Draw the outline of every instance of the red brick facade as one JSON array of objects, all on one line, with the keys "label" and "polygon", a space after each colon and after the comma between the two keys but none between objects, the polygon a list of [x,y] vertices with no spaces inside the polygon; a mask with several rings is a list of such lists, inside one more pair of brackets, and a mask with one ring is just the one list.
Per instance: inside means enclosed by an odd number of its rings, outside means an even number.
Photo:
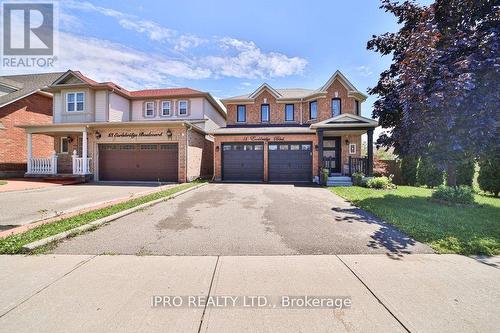
[{"label": "red brick facade", "polygon": [[[0,108],[0,121],[5,129],[0,129],[0,174],[7,175],[11,173],[16,175],[23,174],[26,169],[27,149],[26,134],[24,129],[15,127],[16,125],[25,124],[52,124],[52,98],[38,94],[31,95]],[[49,157],[53,149],[53,138],[46,135],[33,135],[33,157]]]}]

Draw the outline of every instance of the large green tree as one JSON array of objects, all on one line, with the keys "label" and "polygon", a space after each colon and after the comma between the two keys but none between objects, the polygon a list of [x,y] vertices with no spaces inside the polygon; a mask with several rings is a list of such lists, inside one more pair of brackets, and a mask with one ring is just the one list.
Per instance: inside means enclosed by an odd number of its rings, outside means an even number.
[{"label": "large green tree", "polygon": [[375,36],[368,42],[367,48],[385,55],[392,55],[392,65],[381,74],[378,83],[369,93],[379,96],[374,105],[373,115],[388,132],[379,137],[377,144],[387,147],[394,146],[396,153],[401,156],[420,156],[431,158],[442,170],[447,172],[449,185],[456,185],[456,170],[464,156],[498,156],[498,143],[496,126],[500,92],[500,51],[498,33],[500,14],[499,0],[436,0],[431,6],[422,6],[413,1],[396,2],[383,0],[381,8],[395,15],[401,27],[399,31]]}]

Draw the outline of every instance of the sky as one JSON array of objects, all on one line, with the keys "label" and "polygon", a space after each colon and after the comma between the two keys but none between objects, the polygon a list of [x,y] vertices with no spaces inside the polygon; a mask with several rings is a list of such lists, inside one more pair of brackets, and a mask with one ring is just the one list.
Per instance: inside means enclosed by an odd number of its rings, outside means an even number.
[{"label": "sky", "polygon": [[[266,0],[237,1],[233,0],[131,1],[59,1],[57,18],[59,46],[55,70],[78,70],[98,81],[112,81],[130,90],[151,88],[188,87],[212,93],[217,99],[251,92],[265,82],[276,88],[305,88],[316,89],[322,86],[336,70],[340,70],[362,92],[375,85],[380,72],[389,66],[391,59],[366,49],[366,42],[374,35],[398,29],[395,17],[379,8],[380,0],[332,0],[328,1]],[[362,116],[370,117],[375,97],[371,96],[362,106]],[[33,69],[25,69],[18,73],[33,72]]]}]

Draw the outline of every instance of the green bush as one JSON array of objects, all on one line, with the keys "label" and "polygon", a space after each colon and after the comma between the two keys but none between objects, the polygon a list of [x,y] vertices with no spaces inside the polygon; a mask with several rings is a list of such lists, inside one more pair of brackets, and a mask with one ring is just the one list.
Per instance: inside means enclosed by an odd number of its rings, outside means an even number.
[{"label": "green bush", "polygon": [[452,203],[465,204],[473,204],[475,199],[474,198],[474,192],[472,187],[463,185],[453,187],[441,185],[432,193],[432,198],[437,200],[444,201]]},{"label": "green bush", "polygon": [[418,159],[412,156],[406,156],[408,157],[403,157],[401,161],[401,175],[403,184],[413,186],[417,183],[417,173]]},{"label": "green bush", "polygon": [[361,172],[356,172],[352,174],[351,178],[354,186],[363,186],[365,185],[363,180],[364,174]]},{"label": "green bush", "polygon": [[394,186],[391,179],[387,177],[383,176],[384,177],[375,177],[371,178],[366,181],[366,185],[368,188],[381,189],[386,189],[393,188]]},{"label": "green bush", "polygon": [[418,165],[417,172],[417,181],[419,185],[425,185],[430,188],[443,184],[443,178],[444,174],[442,170],[441,170],[434,164],[430,158],[422,157]]},{"label": "green bush", "polygon": [[478,177],[478,181],[480,189],[487,192],[494,194],[497,198],[500,191],[500,158],[492,158],[490,159],[484,159],[480,160],[479,165],[480,168]]},{"label": "green bush", "polygon": [[470,160],[466,159],[456,167],[456,185],[463,185],[472,186],[473,182],[474,174],[475,170],[474,169],[475,165],[474,160]]}]

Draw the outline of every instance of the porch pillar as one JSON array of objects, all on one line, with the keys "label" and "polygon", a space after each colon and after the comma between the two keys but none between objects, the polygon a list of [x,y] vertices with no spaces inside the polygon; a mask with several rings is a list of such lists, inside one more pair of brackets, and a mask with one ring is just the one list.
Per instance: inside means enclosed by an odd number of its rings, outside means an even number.
[{"label": "porch pillar", "polygon": [[88,174],[88,166],[87,159],[88,155],[87,138],[87,130],[85,129],[82,134],[82,156],[83,160],[82,170],[84,175]]},{"label": "porch pillar", "polygon": [[323,157],[323,141],[324,131],[323,129],[319,129],[317,130],[318,140],[318,163],[319,171],[318,169],[319,182],[321,185],[322,181]]},{"label": "porch pillar", "polygon": [[373,176],[373,134],[374,130],[372,129],[368,129],[367,134],[368,138],[367,143],[367,176]]},{"label": "porch pillar", "polygon": [[32,172],[31,164],[32,154],[32,135],[31,133],[27,133],[27,172],[28,174]]}]

